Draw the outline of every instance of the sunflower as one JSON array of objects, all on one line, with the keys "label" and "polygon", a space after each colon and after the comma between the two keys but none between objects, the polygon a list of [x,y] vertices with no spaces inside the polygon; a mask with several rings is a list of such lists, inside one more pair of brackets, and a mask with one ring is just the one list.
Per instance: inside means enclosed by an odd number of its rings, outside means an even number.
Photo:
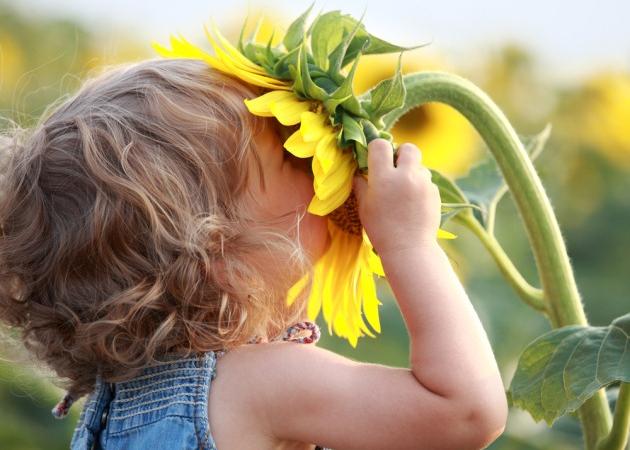
[{"label": "sunflower", "polygon": [[[363,315],[373,330],[380,333],[378,306],[383,304],[378,300],[374,275],[385,276],[381,262],[359,220],[355,198],[352,192],[352,178],[366,158],[359,158],[358,150],[365,152],[367,141],[362,127],[369,131],[366,115],[351,91],[352,75],[359,57],[344,80],[336,76],[332,71],[328,77],[313,64],[318,58],[308,53],[303,41],[295,37],[305,37],[304,20],[306,12],[291,25],[283,41],[287,51],[283,53],[274,53],[269,42],[266,46],[257,43],[255,37],[245,47],[240,37],[237,49],[212,24],[216,38],[204,27],[206,36],[217,56],[209,54],[185,40],[182,36],[171,38],[171,50],[153,42],[154,49],[163,56],[202,59],[216,69],[268,90],[257,98],[244,100],[246,106],[252,114],[264,117],[273,117],[286,127],[300,126],[284,141],[284,148],[295,156],[301,158],[312,158],[311,165],[314,178],[314,196],[308,206],[308,212],[329,218],[328,229],[331,240],[328,249],[314,264],[312,272],[306,274],[287,291],[286,303],[290,306],[303,292],[312,276],[312,283],[307,305],[307,316],[314,321],[322,311],[330,335],[334,333],[356,347],[359,337],[366,335],[375,337],[363,319]],[[358,22],[350,22],[353,29],[344,34],[340,45],[350,48],[360,27]],[[389,52],[402,48],[379,41]],[[438,238],[454,238],[452,234],[440,229]],[[315,84],[310,76],[316,73],[320,76]],[[331,17],[329,13],[324,15],[336,20],[343,16]],[[319,64],[329,65],[320,57]],[[266,66],[255,63],[256,58]],[[361,49],[367,49],[364,40]],[[352,114],[339,106],[345,106]]]}]

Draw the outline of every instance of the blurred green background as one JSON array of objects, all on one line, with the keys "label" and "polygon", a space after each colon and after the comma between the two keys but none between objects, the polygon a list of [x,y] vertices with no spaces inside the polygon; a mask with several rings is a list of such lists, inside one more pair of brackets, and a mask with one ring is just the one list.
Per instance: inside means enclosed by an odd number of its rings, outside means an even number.
[{"label": "blurred green background", "polygon": [[[603,326],[630,310],[628,297],[630,198],[630,53],[625,54],[626,65],[582,62],[590,69],[567,76],[541,62],[536,50],[507,38],[494,39],[491,44],[465,58],[443,51],[435,44],[406,54],[403,59],[405,72],[429,69],[451,70],[470,79],[490,94],[521,134],[535,134],[549,122],[553,125],[551,139],[535,164],[551,199],[565,237],[590,324]],[[7,3],[0,3],[0,116],[27,126],[33,123],[48,104],[74,91],[91,70],[108,64],[155,57],[148,44],[155,38],[165,42],[169,32],[181,31],[189,37],[201,34],[202,18],[194,30],[168,29],[160,36],[111,25],[100,28],[74,14],[30,14]],[[530,341],[551,328],[547,322],[519,300],[500,276],[490,257],[472,235],[454,225],[445,227],[459,235],[455,241],[443,243],[487,331],[503,376],[505,388],[509,386],[520,353]],[[83,400],[78,403],[67,420],[57,421],[49,413],[63,391],[53,385],[54,376],[34,363],[7,339],[0,347],[0,403],[0,449],[67,449]],[[397,142],[415,141],[423,151],[425,164],[454,176],[465,174],[472,163],[483,155],[484,149],[468,123],[446,107],[429,105],[409,113],[393,131]],[[323,333],[319,344],[353,359],[408,368],[408,334],[387,283],[379,281],[382,333],[375,339],[364,337],[354,350],[346,341],[327,335],[324,322],[320,321]],[[489,448],[494,449],[582,449],[579,423],[571,416],[563,417],[550,428],[543,422],[535,423],[528,414],[513,407],[505,433]],[[522,226],[508,195],[501,203],[497,215],[497,236],[530,283],[537,284],[534,264]],[[359,91],[392,74],[394,57],[366,57],[361,62],[355,87]],[[271,32],[271,23],[286,25],[293,15],[279,14],[281,2],[269,2],[272,6],[261,30]],[[216,20],[232,40],[246,14],[234,13],[226,21]],[[376,35],[393,41],[386,33],[374,31]],[[117,12],[110,13],[114,25]]]}]

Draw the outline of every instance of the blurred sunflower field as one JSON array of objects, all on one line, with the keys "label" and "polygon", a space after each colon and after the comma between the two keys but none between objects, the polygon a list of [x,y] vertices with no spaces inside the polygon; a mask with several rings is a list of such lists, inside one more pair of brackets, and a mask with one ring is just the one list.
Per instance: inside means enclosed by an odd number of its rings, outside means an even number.
[{"label": "blurred sunflower field", "polygon": [[[475,56],[474,63],[461,64],[441,53],[438,45],[429,45],[403,54],[402,73],[430,70],[442,70],[462,75],[481,87],[500,107],[519,133],[532,136],[551,124],[550,138],[535,164],[560,224],[590,325],[604,327],[630,310],[628,274],[630,270],[630,106],[630,54],[626,70],[594,67],[590,73],[573,81],[556,82],[545,76],[545,68],[528,48],[507,41]],[[0,3],[0,117],[30,126],[49,104],[74,91],[91,71],[115,63],[156,57],[150,46],[150,36],[143,40],[117,29],[115,45],[110,48],[102,44],[112,36],[69,18],[28,17],[5,3]],[[506,387],[515,373],[519,355],[530,342],[551,328],[547,320],[525,305],[501,276],[495,264],[477,239],[464,226],[449,223],[447,228],[459,237],[453,241],[440,241],[463,282],[490,338]],[[72,408],[69,419],[57,422],[49,413],[62,391],[53,384],[54,377],[25,354],[7,338],[0,346],[0,449],[67,449],[82,403]],[[391,130],[395,143],[414,142],[423,150],[423,164],[453,178],[462,177],[488,153],[481,139],[461,114],[445,105],[429,103],[408,112]],[[387,284],[379,279],[381,333],[375,338],[363,338],[355,350],[344,340],[323,332],[319,345],[353,359],[409,368],[409,341],[405,325]],[[562,417],[550,427],[543,421],[536,422],[524,411],[512,406],[505,433],[488,448],[495,450],[564,450],[584,448],[579,422],[573,414]],[[532,253],[516,208],[508,196],[497,205],[495,235],[525,278],[533,283],[537,275]],[[367,55],[360,59],[354,83],[357,94],[393,75],[398,55]],[[266,11],[257,36],[265,43],[276,30],[285,31],[292,18]],[[242,16],[219,24],[228,39],[235,43],[242,23]],[[617,385],[606,390],[613,409]],[[187,37],[194,37],[197,30],[191,30]],[[195,41],[205,46],[201,35]]]}]

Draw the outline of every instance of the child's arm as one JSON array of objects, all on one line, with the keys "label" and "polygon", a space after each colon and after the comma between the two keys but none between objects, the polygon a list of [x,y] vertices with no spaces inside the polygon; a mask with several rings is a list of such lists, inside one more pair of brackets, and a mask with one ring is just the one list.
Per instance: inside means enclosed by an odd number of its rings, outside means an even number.
[{"label": "child's arm", "polygon": [[[361,218],[372,243],[381,257],[386,274],[407,325],[411,340],[411,369],[356,362],[315,346],[281,342],[243,347],[225,355],[221,364],[231,367],[228,372],[239,374],[239,380],[218,377],[215,381],[230,385],[224,392],[240,388],[240,402],[244,407],[243,414],[250,415],[250,432],[269,437],[269,441],[290,440],[320,444],[337,450],[346,449],[444,449],[463,450],[484,448],[503,431],[507,416],[507,404],[500,375],[483,327],[443,252],[435,241],[439,218],[439,194],[430,181],[430,173],[421,167],[417,147],[401,146],[397,167],[393,166],[392,148],[386,141],[377,140],[370,143],[368,155],[370,171],[369,184],[359,179],[356,186]],[[217,446],[221,449],[220,432],[216,429]]]}]

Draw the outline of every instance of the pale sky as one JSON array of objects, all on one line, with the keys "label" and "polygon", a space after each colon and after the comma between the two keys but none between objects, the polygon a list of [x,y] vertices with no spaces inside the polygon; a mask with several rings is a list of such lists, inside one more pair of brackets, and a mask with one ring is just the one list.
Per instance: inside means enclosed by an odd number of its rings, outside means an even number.
[{"label": "pale sky", "polygon": [[[395,44],[408,45],[431,41],[431,49],[453,61],[467,64],[474,60],[476,54],[483,55],[485,50],[495,48],[509,41],[518,43],[534,52],[540,63],[555,78],[579,78],[597,70],[608,68],[630,71],[630,0],[536,0],[520,1],[498,0],[443,0],[427,2],[416,2],[401,0],[376,1],[370,0],[329,0],[316,2],[312,16],[319,10],[327,11],[337,9],[357,17],[367,8],[364,20],[368,31]],[[187,0],[160,0],[142,1],[120,0],[21,0],[14,5],[31,13],[79,18],[88,25],[108,28],[120,26],[135,33],[148,44],[151,40],[166,42],[171,32],[182,32],[187,38],[200,35],[203,24],[212,16],[221,27],[222,18],[241,23],[248,9],[268,8],[282,13],[289,18],[295,17],[310,5],[311,0],[251,0],[245,1]]]}]

